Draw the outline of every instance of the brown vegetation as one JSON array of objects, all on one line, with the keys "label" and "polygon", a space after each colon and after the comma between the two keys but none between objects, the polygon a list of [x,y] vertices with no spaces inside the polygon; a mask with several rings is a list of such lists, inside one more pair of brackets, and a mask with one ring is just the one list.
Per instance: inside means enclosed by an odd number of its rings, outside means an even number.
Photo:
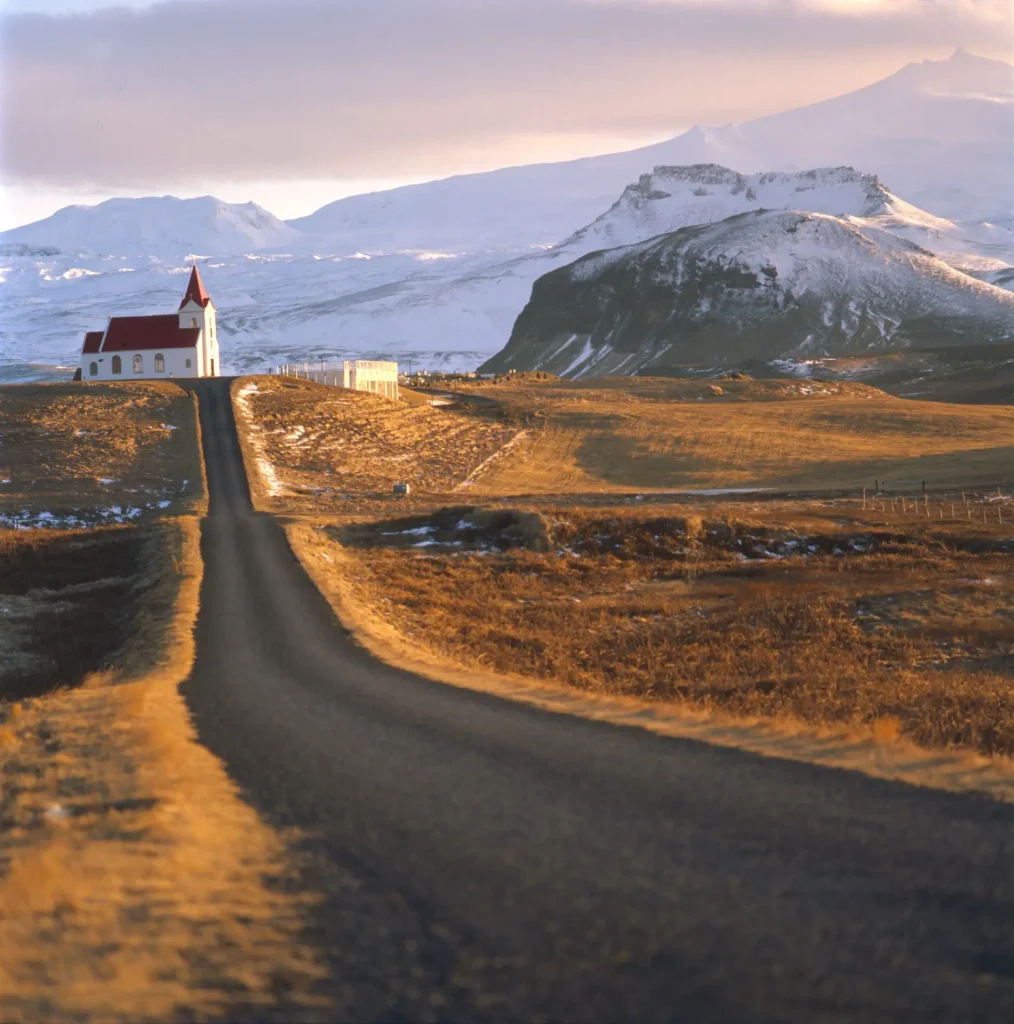
[{"label": "brown vegetation", "polygon": [[138,529],[120,526],[86,530],[64,531],[38,530],[20,531],[0,530],[0,598],[4,613],[0,619],[0,700],[21,700],[82,679],[89,673],[103,669],[137,629],[136,616],[144,613],[146,593],[159,581],[137,573],[151,536]]},{"label": "brown vegetation", "polygon": [[169,382],[133,382],[101,384],[58,384],[10,386],[0,389],[0,524],[85,526],[109,521],[194,511],[203,499],[194,397]]},{"label": "brown vegetation", "polygon": [[[190,669],[201,572],[198,521],[182,518],[140,530],[104,531],[96,537],[24,535],[2,555],[19,589],[42,593],[61,578],[78,577],[80,587],[99,571],[89,560],[100,550],[115,552],[118,571],[132,574],[132,599],[117,610],[131,625],[109,629],[98,599],[75,609],[74,629],[102,631],[109,669],[84,675],[72,672],[59,649],[53,657],[67,670],[66,687],[41,698],[0,705],[0,817],[0,1016],[5,1020],[43,1021],[190,1020],[237,1015],[255,1016],[312,1005],[310,989],[318,968],[296,938],[304,920],[299,902],[270,882],[285,872],[282,842],[239,797],[220,764],[197,743],[177,686]],[[46,633],[47,646],[57,648],[79,641],[64,631]]]},{"label": "brown vegetation", "polygon": [[[477,516],[460,507],[440,516],[329,528],[335,567],[355,600],[413,645],[453,664],[559,681],[592,693],[623,695],[748,716],[791,718],[816,725],[843,724],[873,729],[883,740],[896,733],[926,747],[960,747],[990,754],[1014,755],[1014,587],[1010,574],[1011,526],[969,530],[957,523],[910,522],[908,529],[875,527],[855,501],[806,507],[782,505],[763,518],[750,508],[723,511],[668,508],[663,515],[643,510],[529,509],[523,516],[540,518],[551,549],[519,539],[517,514],[504,511]],[[495,515],[514,531],[514,539],[496,527]]]},{"label": "brown vegetation", "polygon": [[518,427],[492,410],[445,408],[412,401],[393,402],[368,393],[325,386],[293,378],[267,376],[237,380],[233,392],[254,496],[265,508],[308,511],[373,494],[388,496],[395,482],[407,482],[415,492],[448,492],[465,480],[471,472],[518,433]]},{"label": "brown vegetation", "polygon": [[[330,515],[322,533],[293,526],[302,557],[329,595],[431,662],[560,682],[586,693],[617,695],[749,717],[858,728],[886,740],[896,735],[930,748],[951,746],[988,754],[1014,755],[1014,588],[1007,583],[1014,546],[1014,503],[997,493],[1014,446],[1014,410],[898,400],[859,383],[756,379],[734,373],[720,380],[620,379],[576,382],[529,376],[453,385],[463,398],[452,411],[420,407],[429,431],[416,453],[439,486],[401,502],[379,492],[368,501],[342,500],[320,485],[327,460],[314,461],[315,445],[349,452],[342,477],[351,498],[394,478],[388,456],[415,458],[404,410],[371,397],[271,380],[242,426],[261,446],[255,455],[305,495],[317,487],[320,500],[285,499],[276,510]],[[455,487],[454,506],[439,494],[472,463],[435,436],[473,424],[502,425],[492,452]],[[301,462],[269,438],[290,434],[300,423],[311,436]],[[827,499],[791,498],[789,490],[828,493]],[[721,489],[762,488],[746,499]],[[317,416],[312,429],[299,418],[307,407]],[[672,489],[701,489],[675,501]]]},{"label": "brown vegetation", "polygon": [[1014,453],[1014,408],[985,406],[959,406],[897,399],[861,384],[804,380],[723,379],[719,386],[705,380],[637,379],[616,378],[597,381],[534,381],[505,379],[496,385],[456,385],[454,390],[492,399],[505,417],[530,423],[527,440],[493,465],[471,489],[476,495],[628,492],[709,488],[758,488],[778,490],[857,489],[883,479],[906,481],[908,486],[957,487],[1000,483]]}]

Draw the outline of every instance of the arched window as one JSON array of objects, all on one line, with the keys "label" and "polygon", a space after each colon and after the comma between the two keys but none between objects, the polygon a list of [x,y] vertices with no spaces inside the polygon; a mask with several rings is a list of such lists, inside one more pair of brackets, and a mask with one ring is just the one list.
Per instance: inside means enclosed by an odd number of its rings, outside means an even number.
[{"label": "arched window", "polygon": [[190,358],[185,359],[185,368],[190,369],[192,364]]},{"label": "arched window", "polygon": [[97,376],[98,370],[97,363],[93,361],[89,363],[89,376]]},{"label": "arched window", "polygon": [[154,358],[154,371],[160,373],[165,372],[165,359],[163,353],[157,353]]},{"label": "arched window", "polygon": [[121,358],[118,354],[112,357],[112,374],[120,374],[122,371],[122,363]]},{"label": "arched window", "polygon": [[197,318],[193,317],[192,316],[190,323],[191,328],[196,328],[198,325]]},{"label": "arched window", "polygon": [[133,372],[136,374],[143,372],[143,357],[139,354],[135,354],[133,357]]}]

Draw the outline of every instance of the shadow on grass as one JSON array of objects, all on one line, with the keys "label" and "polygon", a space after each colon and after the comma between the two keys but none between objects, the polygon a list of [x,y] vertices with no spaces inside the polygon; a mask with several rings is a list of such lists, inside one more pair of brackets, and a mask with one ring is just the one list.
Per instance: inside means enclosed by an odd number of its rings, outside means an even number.
[{"label": "shadow on grass", "polygon": [[578,465],[587,474],[611,485],[621,487],[671,488],[704,486],[718,470],[717,464],[694,451],[654,452],[648,450],[644,439],[624,435],[620,430],[624,418],[613,415],[596,415],[580,413],[561,416],[556,419],[556,425],[569,430],[582,431],[586,433],[575,453]]},{"label": "shadow on grass", "polygon": [[109,667],[109,659],[122,647],[132,630],[143,542],[138,529],[112,527],[86,531],[0,531],[0,646],[6,653],[0,661],[0,701],[17,700],[41,695],[63,687],[79,685],[90,673]]}]

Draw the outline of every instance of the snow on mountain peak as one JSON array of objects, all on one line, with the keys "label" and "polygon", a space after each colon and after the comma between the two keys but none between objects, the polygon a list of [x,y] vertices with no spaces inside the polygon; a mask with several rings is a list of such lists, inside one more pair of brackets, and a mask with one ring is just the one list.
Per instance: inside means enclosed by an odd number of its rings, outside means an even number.
[{"label": "snow on mountain peak", "polygon": [[43,245],[82,253],[172,257],[195,251],[219,254],[280,246],[300,236],[298,232],[255,203],[233,204],[208,195],[190,199],[181,199],[171,196],[109,199],[94,206],[75,205],[63,208],[49,218],[1,233],[1,242]]},{"label": "snow on mountain peak", "polygon": [[981,342],[1009,341],[1014,314],[1014,295],[955,271],[926,250],[881,228],[826,214],[784,210],[753,210],[713,223],[688,227],[627,246],[593,253],[538,280],[504,350],[484,365],[485,372],[536,368],[578,377],[638,372],[670,372],[687,363],[716,366],[746,359],[766,360],[801,355],[835,355],[920,345],[961,346],[971,339]]},{"label": "snow on mountain peak", "polygon": [[958,46],[949,58],[942,60],[926,59],[920,62],[909,64],[887,80],[898,79],[911,88],[933,95],[960,98],[991,98],[1009,101],[1014,97],[1014,68],[1006,62],[978,56]]},{"label": "snow on mountain peak", "polygon": [[764,209],[793,209],[869,218],[890,212],[896,200],[875,175],[862,173],[850,167],[821,168],[798,172],[767,172],[745,175],[716,163],[658,167],[625,189],[618,201],[604,214],[563,243],[561,248],[569,250],[607,248],[627,244],[694,224],[712,223],[743,212]]}]

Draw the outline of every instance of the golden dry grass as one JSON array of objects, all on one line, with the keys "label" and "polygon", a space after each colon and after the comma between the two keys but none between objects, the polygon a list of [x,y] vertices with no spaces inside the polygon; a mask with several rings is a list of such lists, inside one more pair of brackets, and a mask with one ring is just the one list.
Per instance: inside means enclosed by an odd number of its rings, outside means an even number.
[{"label": "golden dry grass", "polygon": [[194,397],[169,382],[132,382],[128,383],[20,385],[0,388],[0,521],[33,520],[39,512],[50,512],[66,525],[90,525],[112,514],[109,509],[144,509],[146,514],[178,514],[197,510],[204,498]]},{"label": "golden dry grass", "polygon": [[[369,494],[389,495],[395,482],[408,482],[416,493],[449,492],[464,481],[471,472],[518,434],[521,427],[493,412],[438,408],[415,402],[391,402],[371,394],[330,387],[289,377],[246,377],[233,384],[234,405],[252,487],[258,507],[274,510],[299,511],[331,506]],[[264,462],[271,467],[265,476]]]},{"label": "golden dry grass", "polygon": [[[239,797],[220,763],[198,744],[177,687],[192,665],[201,571],[197,520],[167,520],[137,533],[134,598],[130,631],[106,670],[88,675],[79,686],[24,703],[4,705],[0,755],[3,829],[0,842],[0,1018],[21,1021],[75,1021],[190,1020],[311,1007],[318,967],[298,940],[305,908],[271,882],[286,871],[283,839],[266,827]],[[44,557],[35,561],[49,584],[54,569]],[[32,559],[20,562],[18,579],[29,581]],[[45,549],[46,536],[34,536],[26,544]]]},{"label": "golden dry grass", "polygon": [[1009,475],[1014,449],[1014,408],[954,405],[898,399],[862,385],[805,381],[718,381],[722,395],[713,394],[714,381],[610,379],[603,381],[507,381],[495,386],[458,385],[455,390],[495,399],[505,416],[538,424],[527,441],[490,468],[472,488],[476,495],[588,493],[707,488],[858,489],[884,479],[906,481],[906,487],[955,487],[996,484]]},{"label": "golden dry grass", "polygon": [[700,518],[694,509],[668,509],[664,515],[626,509],[607,512],[554,508],[544,514],[555,550],[468,553],[476,538],[463,545],[438,532],[428,536],[444,541],[419,551],[391,548],[389,534],[406,524],[378,523],[371,541],[367,527],[330,529],[333,568],[352,600],[418,650],[428,651],[446,664],[562,682],[585,692],[633,697],[750,717],[791,719],[815,726],[844,725],[872,730],[882,741],[900,736],[928,748],[956,747],[988,754],[1014,755],[1014,585],[1011,581],[1010,526],[991,535],[953,523],[943,529],[913,523],[911,531],[842,525],[843,508],[801,510],[773,526],[760,519]]}]

